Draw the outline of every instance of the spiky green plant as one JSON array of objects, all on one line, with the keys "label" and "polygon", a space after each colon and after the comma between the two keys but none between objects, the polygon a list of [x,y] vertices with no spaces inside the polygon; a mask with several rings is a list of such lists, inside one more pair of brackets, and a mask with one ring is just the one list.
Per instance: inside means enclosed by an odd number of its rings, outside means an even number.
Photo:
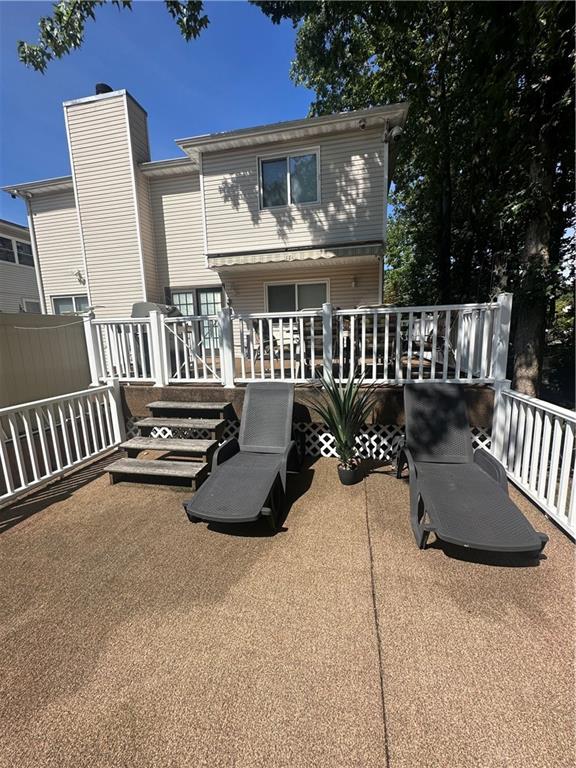
[{"label": "spiky green plant", "polygon": [[355,466],[357,458],[356,439],[367,419],[376,402],[376,392],[374,386],[362,387],[363,376],[355,383],[352,378],[344,384],[336,382],[332,374],[328,373],[322,384],[322,389],[319,397],[308,405],[319,415],[334,437],[336,450],[342,466],[347,469],[351,469]]}]

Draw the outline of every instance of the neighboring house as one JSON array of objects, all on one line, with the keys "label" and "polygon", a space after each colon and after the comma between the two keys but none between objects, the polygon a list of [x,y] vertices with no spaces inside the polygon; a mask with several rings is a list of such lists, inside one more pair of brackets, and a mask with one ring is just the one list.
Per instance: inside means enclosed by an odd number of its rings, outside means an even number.
[{"label": "neighboring house", "polygon": [[15,223],[0,219],[0,312],[26,312],[37,313],[41,312],[33,255],[28,228]]},{"label": "neighboring house", "polygon": [[150,161],[146,111],[125,91],[120,89],[63,104],[72,172],[70,176],[9,186],[3,189],[26,200],[39,265],[42,300],[47,312],[81,311],[91,306],[99,317],[128,317],[134,301],[172,302],[186,314],[210,314],[227,303],[237,312],[280,311],[317,307],[328,301],[345,308],[381,302],[383,244],[386,236],[387,197],[395,153],[395,141],[406,118],[407,105],[401,104],[176,140],[184,155],[177,159]]}]

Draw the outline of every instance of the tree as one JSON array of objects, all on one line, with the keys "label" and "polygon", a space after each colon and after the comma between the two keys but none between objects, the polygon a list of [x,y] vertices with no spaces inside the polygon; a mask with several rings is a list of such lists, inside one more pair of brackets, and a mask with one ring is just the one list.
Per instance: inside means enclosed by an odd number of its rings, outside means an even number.
[{"label": "tree", "polygon": [[547,313],[561,287],[560,241],[573,217],[574,160],[573,153],[574,121],[573,87],[574,11],[571,3],[341,2],[257,2],[274,23],[290,18],[298,30],[292,78],[316,92],[312,115],[408,100],[411,107],[396,175],[396,224],[391,224],[388,262],[397,268],[389,274],[387,294],[410,301],[416,296],[428,301],[481,299],[504,287],[514,292],[514,378],[516,389],[536,395],[540,383]]},{"label": "tree", "polygon": [[[24,64],[44,73],[49,61],[60,58],[73,50],[81,47],[84,37],[85,24],[89,19],[95,20],[96,8],[106,4],[106,0],[61,0],[53,4],[54,11],[52,16],[42,17],[39,21],[40,36],[37,44],[31,44],[18,40],[18,56]],[[203,12],[203,3],[193,0],[178,2],[174,0],[165,0],[164,4],[170,14],[175,20],[183,37],[188,41],[197,37],[208,24],[208,18]],[[132,0],[110,0],[110,4],[122,9],[132,10]]]}]

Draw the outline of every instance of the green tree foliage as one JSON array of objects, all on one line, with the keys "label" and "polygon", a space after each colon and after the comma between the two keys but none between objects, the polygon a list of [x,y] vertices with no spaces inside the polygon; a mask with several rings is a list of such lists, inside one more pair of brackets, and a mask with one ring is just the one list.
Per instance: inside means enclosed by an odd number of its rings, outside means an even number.
[{"label": "green tree foliage", "polygon": [[386,298],[401,302],[484,300],[502,288],[515,292],[514,372],[517,388],[535,394],[540,380],[546,316],[562,286],[562,236],[573,217],[574,161],[574,105],[573,101],[574,5],[567,2],[319,2],[315,3],[257,2],[274,23],[290,18],[298,30],[292,78],[315,91],[312,115],[409,100],[411,107],[395,173],[396,191],[391,196],[397,212],[390,228]]},{"label": "green tree foliage", "polygon": [[[43,73],[51,60],[59,58],[82,46],[84,37],[85,25],[88,20],[95,20],[96,9],[106,4],[106,0],[61,0],[53,4],[54,10],[52,16],[42,17],[39,21],[39,41],[35,44],[18,41],[18,54],[21,61],[28,66]],[[203,12],[203,3],[198,1],[179,2],[172,0],[166,0],[164,4],[170,14],[175,20],[182,35],[187,41],[197,37],[208,24],[208,18]],[[122,9],[132,9],[132,0],[110,0],[110,4]]]}]

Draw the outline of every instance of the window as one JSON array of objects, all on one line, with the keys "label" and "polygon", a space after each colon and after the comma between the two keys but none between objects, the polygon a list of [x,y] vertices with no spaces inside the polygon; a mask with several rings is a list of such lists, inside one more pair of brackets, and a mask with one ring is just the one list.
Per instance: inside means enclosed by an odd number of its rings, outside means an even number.
[{"label": "window", "polygon": [[267,299],[269,312],[277,312],[296,311],[306,309],[314,309],[321,308],[322,304],[327,301],[328,287],[327,282],[312,283],[274,284],[267,285]]},{"label": "window", "polygon": [[16,263],[12,240],[4,237],[0,237],[0,260],[7,262]]},{"label": "window", "polygon": [[31,245],[28,243],[20,241],[16,241],[16,246],[18,259],[18,263],[25,266],[34,267],[34,260]]},{"label": "window", "polygon": [[171,293],[171,303],[180,311],[182,315],[194,315],[194,291],[176,291]]},{"label": "window", "polygon": [[41,306],[39,301],[30,299],[23,299],[24,312],[30,313],[34,313],[41,314]]},{"label": "window", "polygon": [[60,315],[85,312],[88,308],[88,297],[85,295],[79,295],[77,296],[73,296],[53,298],[54,313]]},{"label": "window", "polygon": [[297,153],[269,159],[260,159],[261,208],[269,208],[297,204],[319,202],[318,166],[318,151],[302,153]]}]

